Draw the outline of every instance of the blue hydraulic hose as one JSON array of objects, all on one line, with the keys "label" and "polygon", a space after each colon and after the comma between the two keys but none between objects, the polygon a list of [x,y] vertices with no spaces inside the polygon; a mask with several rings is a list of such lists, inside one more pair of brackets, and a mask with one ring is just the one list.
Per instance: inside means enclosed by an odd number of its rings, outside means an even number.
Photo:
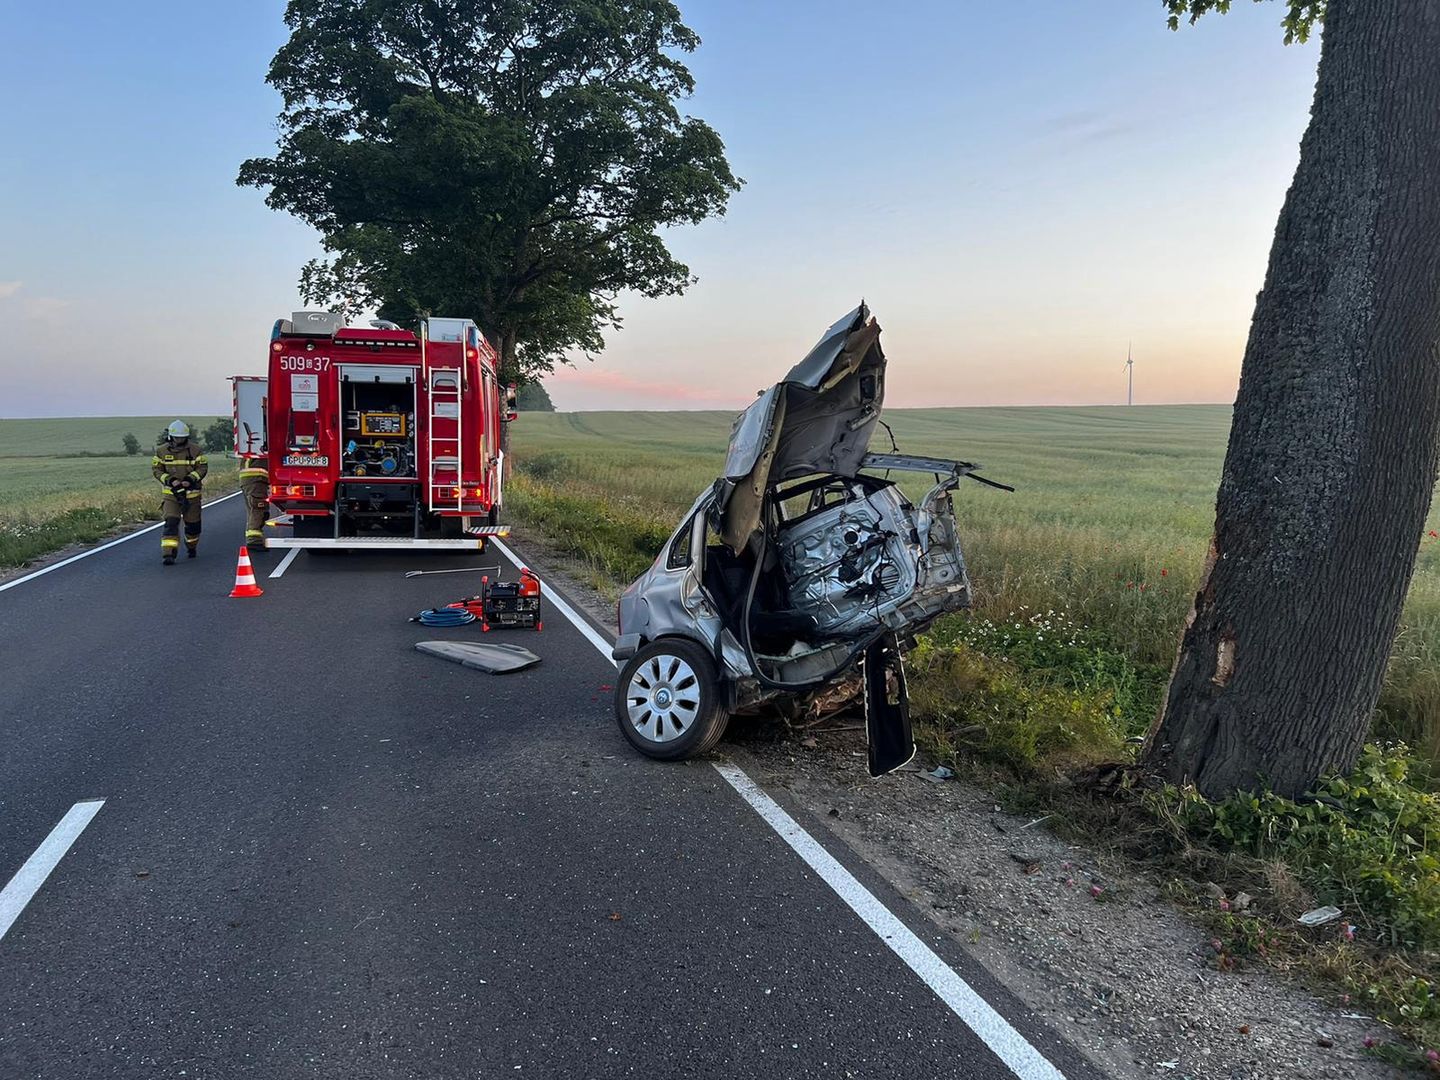
[{"label": "blue hydraulic hose", "polygon": [[422,625],[434,627],[454,627],[464,625],[476,621],[476,616],[464,608],[445,608],[441,609],[428,609],[421,612],[417,618]]}]

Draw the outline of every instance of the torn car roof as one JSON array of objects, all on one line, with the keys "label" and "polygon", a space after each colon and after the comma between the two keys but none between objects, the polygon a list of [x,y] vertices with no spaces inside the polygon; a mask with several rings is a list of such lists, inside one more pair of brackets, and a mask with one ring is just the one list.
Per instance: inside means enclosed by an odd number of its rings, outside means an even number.
[{"label": "torn car roof", "polygon": [[758,525],[762,499],[767,488],[787,479],[821,472],[850,477],[859,472],[883,404],[885,357],[879,343],[880,326],[864,302],[832,325],[804,358],[779,382],[763,393],[737,418],[732,433],[717,502],[721,515],[721,534],[725,543],[738,554]]}]

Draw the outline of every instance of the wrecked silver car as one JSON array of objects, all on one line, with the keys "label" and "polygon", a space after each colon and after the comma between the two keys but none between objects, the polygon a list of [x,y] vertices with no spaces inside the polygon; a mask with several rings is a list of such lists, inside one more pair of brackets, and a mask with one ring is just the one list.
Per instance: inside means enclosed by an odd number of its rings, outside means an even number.
[{"label": "wrecked silver car", "polygon": [[[858,671],[862,675],[870,773],[877,776],[903,765],[913,755],[902,657],[904,648],[939,615],[970,606],[970,586],[954,519],[951,493],[977,466],[968,462],[868,452],[883,404],[885,368],[879,326],[863,303],[830,328],[805,358],[736,419],[722,476],[699,497],[651,567],[624,592],[618,605],[619,636],[612,656],[624,664],[614,691],[617,722],[628,740],[646,756],[674,761],[701,754],[719,742],[731,714],[777,699],[811,696]],[[894,471],[931,474],[935,481],[917,507],[888,476]]]}]

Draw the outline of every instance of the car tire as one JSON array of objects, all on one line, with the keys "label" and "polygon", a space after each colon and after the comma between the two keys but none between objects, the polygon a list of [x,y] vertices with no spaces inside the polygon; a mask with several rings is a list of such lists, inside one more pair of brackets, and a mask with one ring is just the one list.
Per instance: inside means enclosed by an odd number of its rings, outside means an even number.
[{"label": "car tire", "polygon": [[663,638],[642,647],[622,668],[615,688],[614,707],[618,725],[628,741],[643,754],[654,759],[672,761],[692,758],[711,750],[721,739],[729,719],[711,657],[697,644],[682,638]]}]

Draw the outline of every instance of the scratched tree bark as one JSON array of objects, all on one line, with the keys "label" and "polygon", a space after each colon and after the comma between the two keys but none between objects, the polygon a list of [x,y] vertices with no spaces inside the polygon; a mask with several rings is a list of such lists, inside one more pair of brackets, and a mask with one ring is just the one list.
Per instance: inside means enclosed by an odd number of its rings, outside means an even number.
[{"label": "scratched tree bark", "polygon": [[1213,541],[1160,716],[1147,741],[1143,762],[1168,780],[1193,783],[1208,797],[1268,786],[1289,797],[1303,792],[1324,772],[1354,765],[1377,701],[1437,476],[1440,424],[1440,0],[1330,0],[1315,94],[1297,170],[1278,221],[1265,281],[1254,311],[1217,503]]}]

